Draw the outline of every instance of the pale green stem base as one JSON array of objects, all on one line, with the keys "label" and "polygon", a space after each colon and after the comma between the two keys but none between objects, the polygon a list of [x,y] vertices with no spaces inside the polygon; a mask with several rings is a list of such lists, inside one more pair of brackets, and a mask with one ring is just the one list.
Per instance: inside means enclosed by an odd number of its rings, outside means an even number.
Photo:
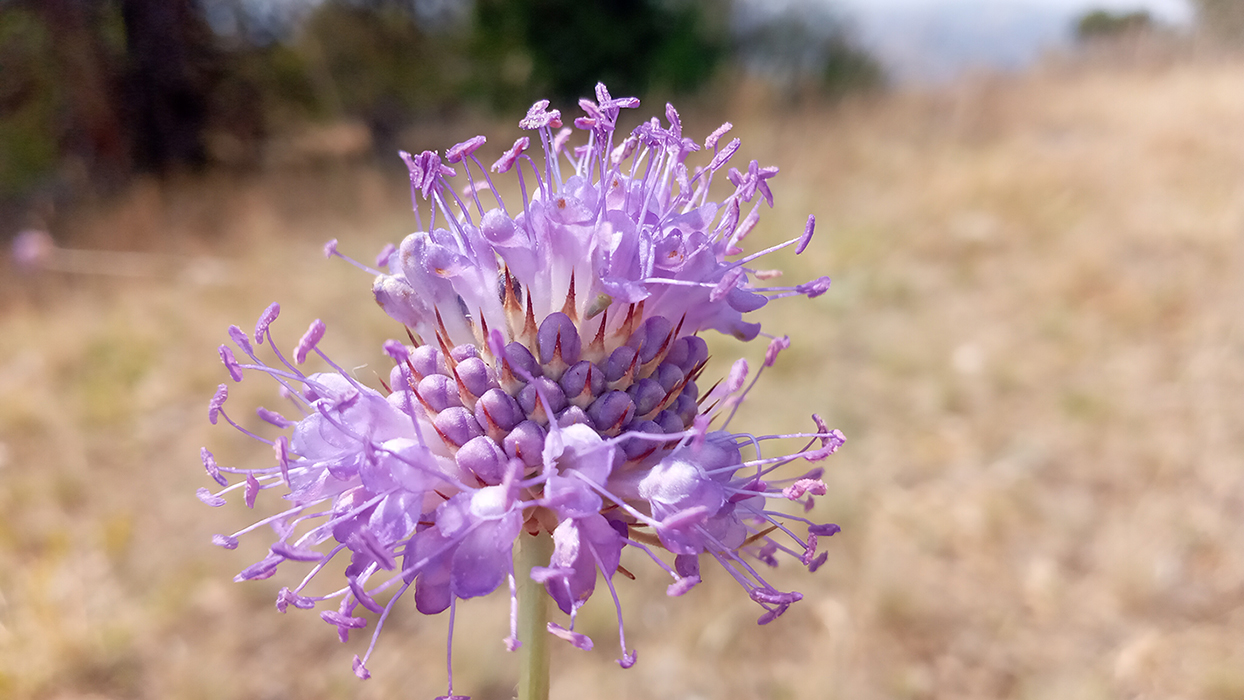
[{"label": "pale green stem base", "polygon": [[530,579],[529,572],[533,566],[548,566],[553,550],[553,539],[547,532],[534,536],[524,533],[519,538],[520,542],[515,564],[515,574],[518,581],[518,636],[522,644],[520,650],[520,671],[517,700],[547,700],[549,696],[549,675],[550,667],[548,641],[550,636],[546,631],[549,598],[543,586]]}]

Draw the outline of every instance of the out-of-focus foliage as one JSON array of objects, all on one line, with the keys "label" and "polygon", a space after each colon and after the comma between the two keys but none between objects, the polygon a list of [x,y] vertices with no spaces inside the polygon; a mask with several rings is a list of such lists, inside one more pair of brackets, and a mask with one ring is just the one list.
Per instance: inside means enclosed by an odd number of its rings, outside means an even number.
[{"label": "out-of-focus foliage", "polygon": [[1210,34],[1238,46],[1244,45],[1244,0],[1194,0],[1199,24]]},{"label": "out-of-focus foliage", "polygon": [[1154,23],[1148,11],[1114,12],[1098,9],[1083,14],[1076,22],[1075,31],[1077,40],[1082,42],[1134,34],[1152,29]]},{"label": "out-of-focus foliage", "polygon": [[0,201],[23,195],[56,179],[57,171],[68,171],[79,180],[84,174],[106,175],[130,168],[126,118],[136,112],[121,113],[128,66],[119,61],[129,37],[119,5],[109,2],[71,2],[61,0],[0,3]]},{"label": "out-of-focus foliage", "polygon": [[113,59],[112,64],[121,66],[124,75],[119,112],[126,121],[131,152],[139,168],[161,172],[182,165],[200,166],[207,162],[203,133],[211,118],[211,99],[220,76],[219,53],[210,29],[204,21],[194,0],[123,0],[111,2],[95,0],[99,7],[119,6],[125,39],[124,54]]},{"label": "out-of-focus foliage", "polygon": [[782,89],[788,97],[816,95],[837,99],[850,93],[873,90],[886,85],[885,70],[876,59],[856,42],[846,21],[834,14],[809,7],[802,7],[767,16],[741,17],[743,25],[736,32],[735,53],[746,68]]},{"label": "out-of-focus foliage", "polygon": [[180,165],[201,163],[204,157],[202,133],[210,114],[210,99],[219,74],[216,47],[192,0],[20,0],[0,5],[0,199],[8,200],[68,180],[87,181],[109,188],[136,167],[161,172]]},{"label": "out-of-focus foliage", "polygon": [[461,32],[445,29],[436,32],[422,26],[416,14],[394,2],[376,3],[371,7],[343,2],[326,2],[307,22],[291,46],[302,58],[318,99],[320,113],[332,117],[346,116],[366,122],[378,147],[386,147],[402,126],[412,118],[443,114],[460,104],[461,88],[470,69],[462,50]]},{"label": "out-of-focus foliage", "polygon": [[668,92],[687,92],[706,82],[725,53],[724,27],[715,25],[710,18],[724,16],[727,8],[718,0],[673,2],[656,0],[609,0],[605,2],[583,2],[579,0],[477,0],[471,52],[475,61],[474,90],[498,106],[530,100],[533,94],[547,94],[566,102],[591,93],[594,83],[604,80],[616,93],[641,94],[653,89]]},{"label": "out-of-focus foliage", "polygon": [[887,84],[887,76],[884,68],[875,57],[852,42],[847,34],[836,34],[838,40],[830,41],[826,46],[826,52],[820,73],[822,90],[831,97],[841,97],[851,93],[877,90]]},{"label": "out-of-focus foliage", "polygon": [[349,121],[376,152],[393,153],[400,132],[418,120],[445,120],[477,108],[514,110],[544,96],[570,105],[603,79],[616,94],[687,93],[704,86],[723,66],[755,74],[799,94],[837,95],[882,84],[884,77],[878,63],[851,40],[848,26],[825,13],[813,18],[791,14],[739,21],[749,11],[745,0],[461,0],[320,0],[316,2],[269,2],[265,0],[0,0],[0,205],[37,194],[114,188],[135,170],[161,172],[208,163],[249,166],[272,163],[270,141],[320,125]]},{"label": "out-of-focus foliage", "polygon": [[0,75],[5,76],[0,82],[0,154],[0,192],[20,191],[27,184],[49,173],[55,166],[59,148],[59,137],[56,118],[64,98],[52,69],[50,33],[32,12],[19,8],[0,13]]}]

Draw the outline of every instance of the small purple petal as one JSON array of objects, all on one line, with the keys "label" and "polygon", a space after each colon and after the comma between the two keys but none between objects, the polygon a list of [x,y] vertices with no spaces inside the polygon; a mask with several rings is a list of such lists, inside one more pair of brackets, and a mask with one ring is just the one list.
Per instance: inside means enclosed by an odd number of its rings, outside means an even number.
[{"label": "small purple petal", "polygon": [[486,391],[476,404],[474,413],[477,421],[487,432],[507,433],[525,419],[523,412],[517,400],[499,388],[493,388]]},{"label": "small purple petal", "polygon": [[634,414],[642,416],[651,412],[656,409],[667,394],[667,390],[656,380],[652,378],[645,378],[640,380],[627,389],[626,394],[631,397],[634,403]]},{"label": "small purple petal", "polygon": [[282,587],[278,593],[276,604],[278,611],[284,613],[290,604],[299,609],[310,609],[314,608],[315,604],[314,600],[297,594],[287,587]]},{"label": "small purple petal", "polygon": [[203,487],[201,487],[196,490],[196,494],[199,499],[206,504],[213,507],[220,507],[226,504],[226,501],[221,497],[214,494],[209,490]]},{"label": "small purple petal", "polygon": [[409,359],[410,355],[409,351],[405,345],[397,340],[390,339],[385,341],[383,347],[385,354],[391,357],[397,363],[404,363]]},{"label": "small purple petal", "polygon": [[667,119],[671,125],[671,129],[679,136],[681,136],[681,121],[678,113],[671,103],[667,103],[666,108],[666,113]]},{"label": "small purple petal", "polygon": [[337,611],[322,611],[319,616],[327,622],[336,626],[351,629],[361,629],[367,626],[367,618],[349,616]]},{"label": "small purple petal", "polygon": [[527,130],[534,130],[546,127],[558,128],[562,126],[560,111],[555,109],[551,111],[547,109],[550,104],[548,100],[539,100],[532,105],[527,114],[519,123],[520,128]]},{"label": "small purple petal", "polygon": [[689,591],[700,582],[700,578],[696,575],[691,577],[682,577],[667,587],[667,596],[674,597],[682,596]]},{"label": "small purple petal", "polygon": [[474,438],[483,435],[483,431],[472,412],[462,407],[449,407],[437,414],[433,420],[433,424],[440,435],[447,441],[457,447],[461,447]]},{"label": "small purple petal", "polygon": [[243,377],[243,373],[242,369],[238,364],[231,349],[226,345],[221,344],[218,349],[218,352],[222,362],[226,367],[231,378],[236,382],[242,381]]},{"label": "small purple petal", "polygon": [[471,155],[486,142],[486,138],[482,135],[478,135],[452,146],[446,153],[446,161],[450,163],[456,163]]},{"label": "small purple petal", "polygon": [[[811,417],[818,429],[818,433],[826,434],[830,432],[827,425],[819,414],[814,413]],[[823,436],[820,439],[823,447],[828,445],[828,438]]]},{"label": "small purple petal", "polygon": [[723,136],[734,127],[730,122],[725,122],[708,136],[705,141],[705,149],[714,149],[722,136]]},{"label": "small purple petal", "polygon": [[537,335],[537,341],[540,363],[547,365],[558,355],[568,365],[576,363],[580,359],[581,343],[576,325],[564,313],[556,312],[546,317],[540,325]]},{"label": "small purple petal", "polygon": [[559,154],[574,131],[567,127],[560,130],[555,136],[552,142],[553,154]]},{"label": "small purple petal", "polygon": [[502,155],[491,167],[492,172],[499,173],[505,173],[509,171],[517,160],[525,150],[529,147],[530,141],[528,137],[521,137],[514,142],[513,146]]},{"label": "small purple petal", "polygon": [[462,407],[462,401],[457,384],[453,378],[440,374],[432,374],[423,378],[416,386],[416,396],[434,412],[440,412],[452,407]]},{"label": "small purple petal", "polygon": [[835,453],[841,446],[845,444],[846,438],[839,430],[836,429],[829,432],[827,436],[821,437],[822,443],[822,447],[816,450],[806,452],[801,455],[806,461],[817,461],[822,460]]},{"label": "small purple petal", "polygon": [[842,531],[839,525],[832,524],[813,525],[808,528],[808,532],[813,535],[820,536],[831,536]]},{"label": "small purple petal", "polygon": [[503,439],[502,446],[507,456],[512,459],[520,459],[527,467],[534,467],[541,464],[545,437],[545,431],[535,421],[526,420],[514,427]]},{"label": "small purple petal", "polygon": [[227,549],[236,549],[238,545],[238,540],[234,537],[220,534],[212,535],[212,541],[214,545]]},{"label": "small purple petal", "polygon": [[588,416],[598,429],[603,432],[621,429],[627,425],[635,414],[636,408],[634,401],[626,392],[616,390],[604,394],[593,402],[586,411]]},{"label": "small purple petal", "polygon": [[409,360],[417,380],[428,376],[438,374],[447,374],[448,368],[442,352],[429,345],[422,345],[409,354]]},{"label": "small purple petal", "polygon": [[721,301],[732,290],[737,287],[740,279],[745,275],[746,271],[741,267],[736,267],[726,273],[710,292],[709,301],[713,303]]},{"label": "small purple petal", "polygon": [[312,323],[297,345],[294,354],[296,363],[301,364],[305,362],[308,352],[315,348],[315,347],[322,338],[326,330],[326,326],[320,319],[316,319]]},{"label": "small purple petal", "polygon": [[388,265],[390,259],[397,249],[395,245],[391,243],[387,243],[377,255],[375,261],[375,265],[378,267],[383,267]]},{"label": "small purple petal", "polygon": [[228,397],[228,390],[226,384],[220,384],[209,404],[209,422],[214,425],[218,423],[218,416],[222,409],[224,403]]},{"label": "small purple petal", "polygon": [[244,352],[249,355],[253,353],[252,346],[244,331],[235,325],[231,325],[228,330],[230,337],[239,347]]},{"label": "small purple petal", "polygon": [[245,481],[244,500],[247,507],[253,509],[256,497],[261,489],[261,485],[251,472],[247,472]]},{"label": "small purple petal", "polygon": [[636,350],[629,346],[621,346],[612,352],[606,363],[605,370],[605,378],[610,382],[618,380],[624,376],[628,370],[635,362],[637,354]]},{"label": "small purple petal", "polygon": [[803,598],[801,593],[794,591],[786,593],[770,589],[756,588],[750,591],[750,597],[756,602],[761,603],[779,605],[788,605],[792,603],[797,602]]},{"label": "small purple petal", "polygon": [[730,160],[740,147],[741,143],[740,139],[736,138],[731,141],[720,151],[715,154],[708,167],[711,172],[721,168]]},{"label": "small purple petal", "polygon": [[204,447],[201,450],[201,459],[205,469],[209,476],[221,486],[228,486],[228,481],[221,473],[212,453]]},{"label": "small purple petal", "polygon": [[616,165],[632,155],[638,146],[638,140],[633,136],[626,139],[611,152],[610,157],[610,162]]},{"label": "small purple petal", "polygon": [[359,656],[355,655],[352,666],[354,674],[361,680],[366,680],[370,679],[371,675],[370,673]]},{"label": "small purple petal", "polygon": [[735,361],[725,383],[725,389],[727,394],[732,394],[741,389],[746,379],[749,370],[747,361],[742,358]]},{"label": "small purple petal", "polygon": [[813,235],[815,226],[815,215],[809,215],[804,232],[799,242],[795,251],[796,255],[801,254],[807,247]]},{"label": "small purple petal", "polygon": [[806,547],[803,555],[800,560],[805,566],[810,566],[815,557],[818,543],[818,536],[814,534],[808,536],[808,538]]},{"label": "small purple petal", "polygon": [[784,613],[790,606],[785,605],[769,611],[762,615],[757,620],[757,624],[762,626],[768,624]]},{"label": "small purple petal", "polygon": [[594,423],[584,410],[574,405],[567,407],[564,411],[557,414],[557,425],[563,428],[567,428],[573,425],[580,424],[593,428],[595,427]]},{"label": "small purple petal", "polygon": [[338,255],[338,239],[331,239],[324,244],[323,251],[326,258],[331,258]]},{"label": "small purple petal", "polygon": [[536,413],[544,404],[541,399],[548,403],[548,410],[552,410],[555,414],[561,412],[567,405],[567,400],[564,392],[559,385],[546,377],[536,377],[520,390],[518,397],[519,404],[525,414],[530,416]]},{"label": "small purple petal", "polygon": [[824,482],[818,479],[800,479],[783,490],[783,496],[789,500],[798,500],[806,493],[810,493],[814,495],[825,495],[827,488]]},{"label": "small purple petal", "polygon": [[267,409],[261,406],[256,409],[258,417],[276,427],[284,429],[295,424],[280,414]]},{"label": "small purple petal", "polygon": [[256,343],[262,345],[264,335],[273,321],[279,316],[280,311],[280,307],[279,303],[273,302],[261,315],[258,320],[255,328],[254,339]]},{"label": "small purple petal", "polygon": [[505,468],[508,462],[504,453],[494,440],[486,436],[479,436],[467,441],[456,454],[455,459],[459,467],[475,476],[485,483],[494,485],[501,483],[505,473]]},{"label": "small purple petal", "polygon": [[816,572],[827,560],[828,556],[828,552],[823,552],[815,558],[812,562],[808,564],[808,568],[809,572]]},{"label": "small purple petal", "polygon": [[711,421],[711,417],[706,414],[700,414],[695,416],[692,426],[693,436],[691,445],[694,451],[702,448],[706,441],[707,435],[707,431]]},{"label": "small purple petal", "polygon": [[298,561],[317,562],[323,560],[324,556],[318,552],[311,550],[295,547],[286,542],[277,542],[270,547],[272,553],[291,560]]},{"label": "small purple petal", "polygon": [[674,562],[674,567],[675,571],[680,577],[687,578],[694,578],[698,579],[700,575],[699,559],[698,555],[676,555]]},{"label": "small purple petal", "polygon": [[491,388],[496,387],[496,382],[486,363],[478,357],[472,357],[460,362],[452,371],[460,386],[476,398],[481,397]]},{"label": "small purple petal", "polygon": [[767,349],[764,362],[764,367],[773,367],[777,357],[780,352],[789,348],[791,344],[789,336],[781,336],[783,337],[773,339]]},{"label": "small purple petal", "polygon": [[569,642],[575,647],[585,651],[590,651],[593,647],[593,643],[591,639],[585,635],[566,629],[555,623],[548,622],[546,628],[549,633]]},{"label": "small purple petal", "polygon": [[831,284],[831,280],[828,276],[824,276],[810,282],[796,286],[796,291],[801,294],[805,295],[809,298],[815,298],[825,293],[829,288]]},{"label": "small purple petal", "polygon": [[556,578],[568,576],[574,573],[573,568],[561,567],[546,567],[534,566],[530,571],[530,578],[537,583],[544,584]]},{"label": "small purple petal", "polygon": [[289,445],[287,436],[281,435],[274,442],[273,447],[277,463],[280,468],[284,482],[288,485],[290,484],[289,471],[289,455],[288,451]]}]

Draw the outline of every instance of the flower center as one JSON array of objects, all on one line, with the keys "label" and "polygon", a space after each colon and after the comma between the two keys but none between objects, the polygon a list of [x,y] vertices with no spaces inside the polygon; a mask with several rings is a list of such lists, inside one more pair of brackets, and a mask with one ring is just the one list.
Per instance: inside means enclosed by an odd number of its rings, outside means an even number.
[{"label": "flower center", "polygon": [[707,360],[707,345],[695,335],[675,337],[677,329],[666,317],[652,316],[639,323],[608,353],[601,342],[582,342],[588,331],[561,312],[546,316],[529,342],[511,341],[500,358],[472,343],[449,348],[442,340],[440,349],[426,343],[409,352],[405,380],[463,475],[472,475],[483,485],[501,484],[509,460],[521,460],[527,476],[541,469],[544,441],[553,420],[561,428],[582,423],[606,438],[637,431],[650,438],[621,440],[619,445],[627,461],[643,460],[666,445],[652,435],[680,434],[690,428],[698,412],[699,390],[695,382]]}]

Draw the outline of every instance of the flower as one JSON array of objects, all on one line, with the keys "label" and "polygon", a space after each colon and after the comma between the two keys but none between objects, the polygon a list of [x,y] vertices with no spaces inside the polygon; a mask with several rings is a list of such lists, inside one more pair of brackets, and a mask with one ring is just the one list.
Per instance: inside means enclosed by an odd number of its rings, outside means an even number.
[{"label": "flower", "polygon": [[55,252],[55,244],[50,234],[40,229],[28,229],[20,232],[14,236],[11,242],[11,253],[14,264],[19,269],[25,271],[34,271],[43,267]]},{"label": "flower", "polygon": [[[796,501],[807,508],[826,490],[819,467],[793,478],[775,478],[773,470],[797,459],[820,461],[845,441],[814,415],[815,430],[766,437],[728,431],[738,404],[791,340],[774,337],[755,377],[743,359],[714,388],[700,390],[709,350],[697,333],[710,328],[749,341],[761,328],[743,317],[774,298],[824,293],[828,277],[795,287],[754,286],[775,275],[750,267],[757,258],[780,247],[809,245],[814,220],[797,239],[745,256],[739,246],[758,219],[761,200],[773,205],[767,182],[778,170],[757,165],[725,173],[735,191],[719,203],[709,199],[709,184],[739,150],[738,138],[721,145],[728,123],[707,138],[708,164],[691,170],[685,162],[701,146],[683,136],[677,112],[667,106],[668,127],[653,119],[615,143],[619,110],[638,106],[634,98],[615,99],[599,84],[595,101],[581,100],[586,143],[572,147],[559,112],[538,101],[519,124],[541,140],[543,163],[526,154],[531,139],[523,136],[492,165],[492,173],[516,173],[522,204],[506,206],[476,153],[485,141],[479,136],[437,153],[405,154],[420,230],[380,254],[377,270],[345,257],[334,240],[324,250],[375,274],[373,296],[388,315],[406,326],[409,342],[388,341],[383,348],[394,363],[387,383],[378,389],[361,383],[318,350],[325,324],[315,320],[287,360],[269,331],[280,310],[275,303],[261,316],[252,336],[231,326],[234,349],[222,344],[219,354],[234,382],[255,371],[275,379],[297,413],[293,419],[261,407],[257,415],[281,433],[274,439],[248,432],[226,413],[227,387],[221,384],[208,412],[274,448],[275,466],[254,470],[225,468],[204,448],[203,466],[222,489],[198,493],[208,505],[223,506],[225,494],[240,490],[249,507],[263,490],[280,490],[291,507],[215,542],[232,549],[240,537],[268,524],[277,533],[266,557],[239,573],[237,580],[268,578],[286,561],[309,562],[313,569],[299,585],[279,591],[277,608],[312,608],[335,601],[320,617],[337,627],[342,640],[370,624],[363,611],[379,615],[369,647],[353,666],[360,678],[390,610],[412,586],[415,608],[426,615],[453,609],[457,601],[482,596],[524,575],[540,583],[570,620],[567,627],[550,623],[548,631],[584,649],[593,642],[574,630],[576,613],[601,582],[611,590],[624,548],[638,548],[671,578],[668,595],[682,595],[699,582],[702,557],[717,560],[763,609],[761,625],[779,616],[802,595],[777,590],[747,561],[750,557],[774,566],[778,550],[793,555],[813,571],[826,560],[816,541],[838,529],[772,508],[771,501]],[[515,572],[512,552],[517,539],[550,532],[555,547],[548,565]],[[307,593],[322,568],[337,556],[349,558],[345,586],[324,596]],[[805,446],[792,454],[763,455],[765,442],[803,437]],[[626,644],[619,609],[620,665],[630,667],[637,657]],[[332,371],[306,374],[299,367],[315,355]],[[451,182],[458,174],[449,164],[460,165],[468,181],[460,195]],[[428,227],[422,225],[419,198],[429,203]],[[275,361],[263,361],[257,347],[267,343]],[[513,618],[508,648],[520,645]]]}]

